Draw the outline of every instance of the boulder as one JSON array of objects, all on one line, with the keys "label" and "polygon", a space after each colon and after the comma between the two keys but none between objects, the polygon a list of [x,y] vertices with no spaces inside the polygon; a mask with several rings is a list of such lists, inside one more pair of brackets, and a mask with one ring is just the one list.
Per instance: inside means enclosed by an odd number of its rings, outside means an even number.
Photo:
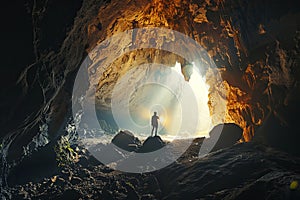
[{"label": "boulder", "polygon": [[158,136],[153,136],[155,137],[148,137],[144,142],[140,148],[137,152],[142,153],[152,152],[157,150],[165,146],[165,142]]},{"label": "boulder", "polygon": [[217,151],[217,150],[233,146],[235,144],[243,137],[243,132],[242,128],[237,125],[233,123],[227,123],[223,124],[220,124],[214,127],[209,133],[210,137],[211,138],[207,139],[212,141],[212,144],[215,143],[211,151]]},{"label": "boulder", "polygon": [[135,151],[141,146],[141,141],[136,137],[129,131],[125,130],[126,131],[121,131],[112,139],[112,143],[116,145],[117,147],[122,148],[122,149],[130,152]]}]

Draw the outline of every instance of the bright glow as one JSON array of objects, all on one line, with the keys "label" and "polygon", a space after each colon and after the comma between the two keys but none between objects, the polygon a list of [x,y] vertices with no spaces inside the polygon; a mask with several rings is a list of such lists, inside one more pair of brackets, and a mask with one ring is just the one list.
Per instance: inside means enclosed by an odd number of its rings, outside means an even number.
[{"label": "bright glow", "polygon": [[199,72],[197,68],[194,64],[186,66],[182,69],[180,63],[176,63],[175,67],[169,67],[161,65],[150,64],[133,69],[127,72],[125,76],[118,80],[113,92],[112,103],[114,117],[120,129],[126,129],[131,131],[138,135],[150,135],[151,131],[151,118],[156,111],[159,118],[158,134],[166,138],[190,138],[207,136],[212,127],[212,122],[208,106],[208,87],[205,79]]},{"label": "bright glow", "polygon": [[[208,132],[212,129],[212,121],[208,105],[209,86],[206,83],[205,77],[201,77],[200,73],[194,63],[191,63],[194,65],[190,66],[191,72],[190,78],[186,84],[190,85],[195,95],[198,105],[199,120],[198,124],[197,131],[194,136],[208,136]],[[180,63],[176,62],[176,66],[172,69],[174,70],[181,75],[182,75],[181,67]]]},{"label": "bright glow", "polygon": [[160,116],[159,121],[163,124],[164,121],[164,117],[162,116]]}]

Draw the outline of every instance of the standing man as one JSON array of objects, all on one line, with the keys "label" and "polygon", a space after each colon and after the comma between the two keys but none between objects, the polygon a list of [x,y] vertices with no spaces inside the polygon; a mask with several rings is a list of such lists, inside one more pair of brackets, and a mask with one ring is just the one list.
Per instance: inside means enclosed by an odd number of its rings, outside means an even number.
[{"label": "standing man", "polygon": [[157,116],[157,112],[154,112],[154,114],[151,119],[151,123],[152,127],[151,136],[153,135],[154,128],[155,130],[155,136],[157,136],[158,123],[159,117]]}]

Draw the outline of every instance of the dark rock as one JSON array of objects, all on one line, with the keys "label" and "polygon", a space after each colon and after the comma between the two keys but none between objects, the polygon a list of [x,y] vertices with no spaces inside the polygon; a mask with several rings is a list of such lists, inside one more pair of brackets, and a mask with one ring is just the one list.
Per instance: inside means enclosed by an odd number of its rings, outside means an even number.
[{"label": "dark rock", "polygon": [[62,186],[66,185],[66,181],[61,177],[58,177],[55,182],[55,184],[62,187]]},{"label": "dark rock", "polygon": [[113,196],[112,192],[110,191],[105,188],[103,188],[102,193],[102,197],[101,195],[102,199],[114,199]]},{"label": "dark rock", "polygon": [[45,177],[49,177],[55,174],[59,171],[56,160],[56,156],[53,149],[53,143],[50,143],[43,147],[37,151],[33,152],[32,155],[29,156],[25,158],[16,166],[10,170],[8,177],[8,184],[10,185],[19,184],[23,184],[29,181],[40,181]]},{"label": "dark rock", "polygon": [[19,192],[18,193],[16,197],[18,199],[29,199],[28,192],[23,189],[25,188],[21,187]]},{"label": "dark rock", "polygon": [[85,156],[81,156],[78,163],[79,164],[83,167],[87,167],[89,165],[88,158]]},{"label": "dark rock", "polygon": [[159,184],[156,177],[154,176],[149,176],[146,181],[146,183],[148,191],[149,192],[152,194],[156,194],[154,195],[159,196],[161,192],[160,189]]},{"label": "dark rock", "polygon": [[149,137],[145,140],[143,144],[137,152],[142,153],[152,152],[157,150],[165,146],[165,142],[158,136],[153,136],[155,137]]},{"label": "dark rock", "polygon": [[287,124],[281,123],[279,118],[277,117],[272,113],[267,117],[267,118],[263,125],[258,130],[253,140],[257,142],[265,144],[273,147],[287,152],[296,155],[300,156],[300,151],[299,144],[300,136],[299,132],[300,130],[299,126],[294,125],[290,127],[290,124]]},{"label": "dark rock", "polygon": [[152,200],[156,199],[154,195],[150,194],[144,194],[146,195],[142,195],[141,200]]},{"label": "dark rock", "polygon": [[72,175],[73,177],[73,172],[70,170],[63,170],[60,172],[60,176],[61,176],[66,180],[71,180]]},{"label": "dark rock", "polygon": [[204,140],[205,140],[205,137],[200,137],[202,138],[197,138],[193,139],[192,143],[188,149],[181,155],[179,159],[176,160],[179,162],[184,162],[189,161],[195,159],[197,159],[199,154],[200,149]]},{"label": "dark rock", "polygon": [[63,192],[63,194],[57,199],[63,200],[67,200],[65,199],[72,200],[76,200],[80,198],[81,196],[82,198],[82,196],[81,192],[75,189],[67,189],[67,190]]},{"label": "dark rock", "polygon": [[78,177],[72,177],[71,182],[71,184],[76,185],[82,182],[82,179]]},{"label": "dark rock", "polygon": [[109,178],[107,177],[103,174],[96,176],[95,178],[97,181],[108,182]]},{"label": "dark rock", "polygon": [[141,144],[140,140],[136,137],[129,131],[125,130],[126,131],[121,131],[112,139],[112,143],[121,148],[127,151],[136,151],[139,147]]},{"label": "dark rock", "polygon": [[91,177],[91,175],[90,171],[84,168],[79,171],[79,176],[83,178],[87,178]]},{"label": "dark rock", "polygon": [[130,200],[138,200],[140,199],[139,196],[135,190],[135,189],[132,185],[128,183],[128,184],[125,185],[125,187],[127,191],[127,199]]},{"label": "dark rock", "polygon": [[88,159],[88,161],[89,165],[93,166],[97,166],[103,164],[93,156],[89,156]]},{"label": "dark rock", "polygon": [[114,171],[114,170],[110,168],[105,166],[101,171],[101,172],[106,173],[110,173]]},{"label": "dark rock", "polygon": [[243,130],[238,125],[231,123],[226,123],[224,124],[220,124],[214,127],[209,133],[210,137],[208,140],[213,143],[217,140],[211,151],[217,151],[217,150],[233,146],[235,144],[243,137]]},{"label": "dark rock", "polygon": [[300,169],[300,160],[285,153],[277,151],[271,148],[264,148],[252,142],[235,145],[223,151],[211,154],[204,158],[195,160],[189,165],[175,164],[161,170],[156,176],[163,192],[163,199],[243,199],[289,199],[287,198],[277,198],[285,195],[284,187],[288,187],[292,180],[299,180],[299,170],[292,172],[296,169]]}]

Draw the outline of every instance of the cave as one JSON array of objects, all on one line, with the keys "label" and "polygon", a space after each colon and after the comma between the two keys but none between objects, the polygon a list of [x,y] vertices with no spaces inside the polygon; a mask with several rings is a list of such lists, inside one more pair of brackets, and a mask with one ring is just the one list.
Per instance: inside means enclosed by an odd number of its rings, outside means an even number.
[{"label": "cave", "polygon": [[[281,199],[298,198],[300,191],[298,184],[300,164],[299,133],[298,119],[300,94],[299,79],[300,32],[299,28],[300,14],[296,1],[201,0],[144,0],[109,1],[103,0],[81,0],[65,2],[54,0],[43,0],[37,1],[25,0],[18,4],[10,3],[4,14],[13,15],[9,10],[18,8],[21,12],[10,18],[11,22],[5,36],[12,39],[6,42],[3,53],[8,59],[3,65],[1,99],[1,165],[1,197],[5,199],[99,199],[200,199],[273,199],[277,197]],[[127,155],[143,151],[141,145],[148,136],[148,120],[154,111],[158,111],[161,118],[159,133],[164,141],[158,138],[158,149],[173,143],[184,151],[162,169],[147,169],[135,174],[120,171],[129,161],[119,163],[120,168],[112,167],[119,164],[107,158],[109,166],[102,163],[94,152],[99,148],[104,150],[106,155],[118,158],[123,150],[116,150],[101,144],[88,149],[81,141],[82,137],[89,143],[102,140],[108,144],[120,129],[123,136],[135,142],[122,154]],[[198,153],[207,143],[205,137],[214,137],[215,131],[223,134],[213,143],[214,147],[202,157]],[[11,52],[19,45],[18,36],[9,33],[18,31],[21,26],[25,44],[19,48],[20,60],[16,59]],[[155,95],[160,95],[159,104]],[[101,138],[97,138],[99,133],[101,127]],[[181,137],[174,137],[175,131]],[[83,110],[85,103],[90,105]],[[187,138],[192,138],[185,144]]]}]

